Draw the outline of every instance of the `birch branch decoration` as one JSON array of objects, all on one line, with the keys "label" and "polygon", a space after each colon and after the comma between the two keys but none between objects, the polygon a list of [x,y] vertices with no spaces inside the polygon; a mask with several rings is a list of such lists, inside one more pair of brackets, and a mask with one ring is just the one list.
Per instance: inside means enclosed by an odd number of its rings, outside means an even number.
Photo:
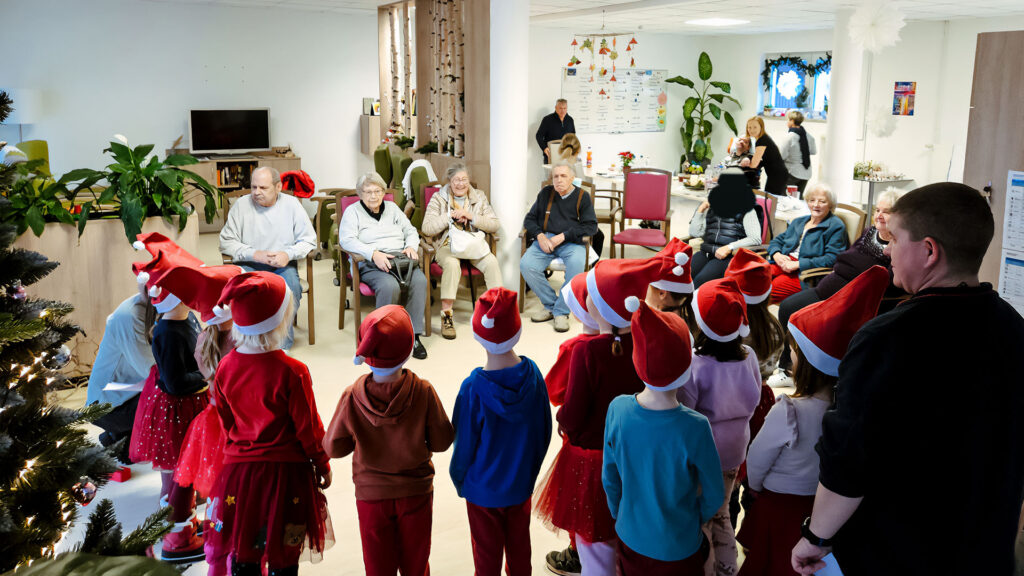
[{"label": "birch branch decoration", "polygon": [[405,91],[403,121],[403,132],[407,137],[412,135],[412,117],[413,111],[412,94],[412,61],[413,57],[412,42],[412,37],[413,33],[409,7],[408,4],[402,4],[403,35],[405,40],[404,45],[404,85]]},{"label": "birch branch decoration", "polygon": [[390,128],[394,129],[400,126],[400,107],[399,102],[400,92],[398,68],[398,38],[397,15],[397,9],[393,7],[389,10],[389,19],[391,35],[391,70],[392,74],[391,89],[391,100],[390,104],[391,114],[391,124]]}]

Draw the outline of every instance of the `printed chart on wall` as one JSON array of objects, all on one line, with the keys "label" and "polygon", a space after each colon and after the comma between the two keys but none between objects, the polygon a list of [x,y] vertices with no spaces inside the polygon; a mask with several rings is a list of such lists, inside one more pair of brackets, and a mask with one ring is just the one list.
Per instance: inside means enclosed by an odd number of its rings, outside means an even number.
[{"label": "printed chart on wall", "polygon": [[652,132],[665,130],[667,103],[667,95],[664,81],[668,70],[637,69],[621,69],[614,72],[604,69],[594,70],[563,68],[561,94],[569,102],[569,112],[573,118],[578,133]]},{"label": "printed chart on wall", "polygon": [[999,287],[999,294],[1024,316],[1024,171],[1008,171],[1006,202],[1004,213],[1004,220]]}]

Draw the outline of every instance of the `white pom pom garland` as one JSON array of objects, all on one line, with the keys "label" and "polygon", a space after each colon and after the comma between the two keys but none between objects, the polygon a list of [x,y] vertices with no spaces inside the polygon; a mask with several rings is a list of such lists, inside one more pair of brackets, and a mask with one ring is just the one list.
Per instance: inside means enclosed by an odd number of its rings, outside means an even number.
[{"label": "white pom pom garland", "polygon": [[631,313],[636,312],[639,308],[640,303],[639,299],[635,296],[630,296],[625,299],[625,307],[627,311]]}]

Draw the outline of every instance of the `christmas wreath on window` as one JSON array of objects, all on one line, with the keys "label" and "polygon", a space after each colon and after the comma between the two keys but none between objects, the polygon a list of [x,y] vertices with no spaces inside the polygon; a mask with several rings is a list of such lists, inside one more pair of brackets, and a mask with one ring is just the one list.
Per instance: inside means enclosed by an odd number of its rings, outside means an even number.
[{"label": "christmas wreath on window", "polygon": [[782,65],[787,65],[805,75],[816,76],[819,72],[823,72],[831,69],[832,56],[831,52],[826,52],[825,57],[819,57],[815,63],[811,64],[807,63],[804,59],[798,56],[791,56],[781,55],[774,59],[766,59],[761,73],[762,85],[765,90],[770,90],[771,84],[772,71]]}]

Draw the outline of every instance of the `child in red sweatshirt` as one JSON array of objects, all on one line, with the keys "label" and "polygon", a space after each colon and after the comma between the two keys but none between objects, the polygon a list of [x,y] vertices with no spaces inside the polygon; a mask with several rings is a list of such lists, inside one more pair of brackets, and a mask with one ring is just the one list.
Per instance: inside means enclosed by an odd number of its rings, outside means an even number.
[{"label": "child in red sweatshirt", "polygon": [[403,306],[388,305],[377,309],[366,317],[359,328],[360,341],[355,362],[368,364],[372,373],[361,377],[343,393],[322,444],[328,455],[338,458],[354,453],[352,468],[366,576],[421,575],[428,574],[430,545],[434,467],[431,460],[432,453],[446,451],[454,439],[453,427],[433,387],[403,366],[413,352],[414,334],[411,319]]}]

